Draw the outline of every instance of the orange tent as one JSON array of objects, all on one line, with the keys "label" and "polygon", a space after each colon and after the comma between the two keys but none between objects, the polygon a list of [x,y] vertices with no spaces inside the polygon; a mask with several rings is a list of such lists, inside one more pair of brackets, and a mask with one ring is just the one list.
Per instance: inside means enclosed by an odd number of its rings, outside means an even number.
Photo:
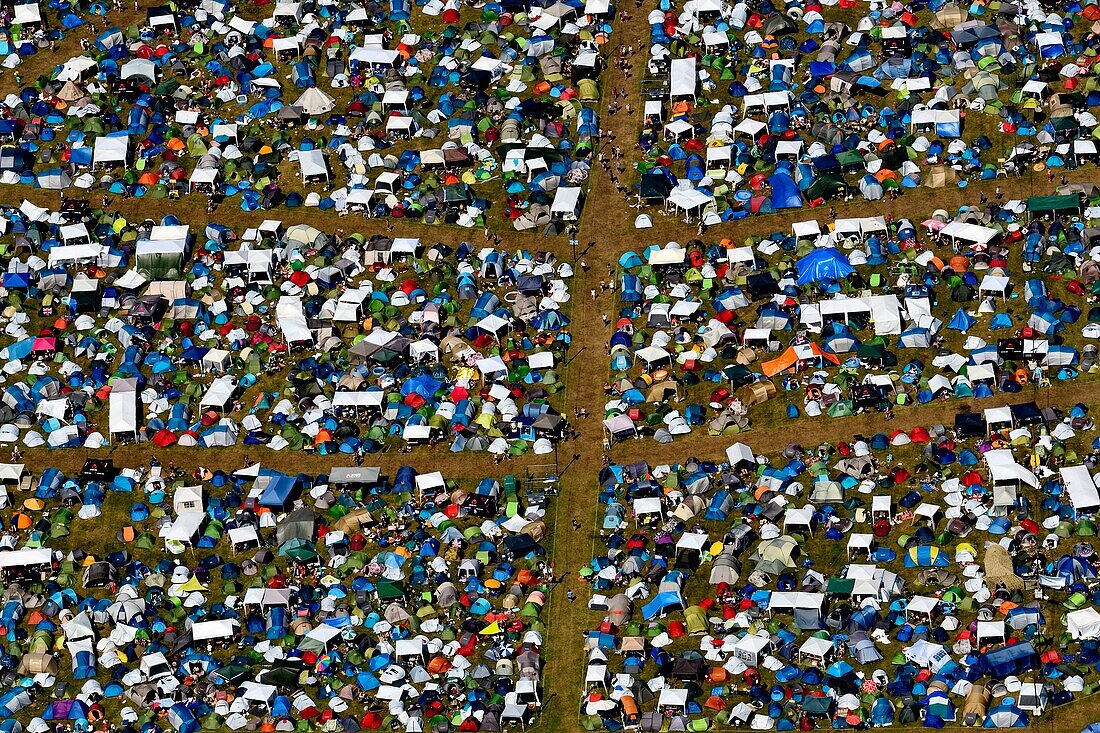
[{"label": "orange tent", "polygon": [[430,661],[428,665],[428,671],[434,675],[439,675],[446,674],[451,669],[452,665],[445,657],[437,656]]},{"label": "orange tent", "polygon": [[761,365],[762,370],[765,376],[770,378],[778,374],[786,372],[796,372],[800,370],[802,362],[811,361],[821,365],[826,361],[835,365],[840,365],[840,360],[836,355],[826,352],[817,344],[811,343],[788,347],[780,356]]}]

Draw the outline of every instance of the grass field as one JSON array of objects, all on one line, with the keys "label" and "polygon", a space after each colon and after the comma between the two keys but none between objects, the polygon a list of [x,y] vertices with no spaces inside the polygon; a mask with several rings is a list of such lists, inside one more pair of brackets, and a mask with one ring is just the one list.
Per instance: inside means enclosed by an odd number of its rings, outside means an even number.
[{"label": "grass field", "polygon": [[[613,295],[602,295],[594,304],[588,295],[625,250],[668,241],[687,241],[696,237],[695,226],[655,215],[653,228],[639,233],[632,227],[636,212],[597,166],[578,236],[590,271],[577,273],[568,310],[575,340],[561,378],[567,386],[559,408],[570,416],[574,407],[585,407],[593,417],[579,423],[580,438],[560,447],[561,488],[551,520],[550,552],[557,572],[570,574],[549,600],[545,712],[531,730],[554,733],[577,730],[577,712],[583,685],[582,632],[599,622],[600,616],[585,609],[586,588],[575,579],[577,569],[588,563],[600,541],[598,531],[597,478],[604,456],[601,425],[607,364],[603,349],[609,333],[600,316],[618,309]],[[808,446],[861,433],[949,421],[963,403],[955,401],[901,411],[889,427],[879,415],[862,415],[836,420],[825,418],[789,423],[775,409],[754,416],[754,430],[739,437],[760,453],[773,452],[794,441]],[[1050,185],[1035,173],[1019,178],[972,185],[968,189],[914,190],[897,200],[869,206],[857,201],[836,204],[837,216],[892,213],[895,217],[914,217],[976,201],[979,192],[1000,184],[1009,198],[1049,192]],[[400,465],[443,471],[447,476],[473,478],[510,472],[520,474],[529,463],[546,463],[545,457],[523,457],[494,468],[488,455],[452,454],[444,447],[402,455],[393,451],[370,457],[369,462],[391,472]],[[246,453],[254,460],[290,472],[320,472],[343,461],[340,457],[326,458],[239,448],[214,450],[157,450],[158,459],[190,469],[200,465],[229,468],[242,464]],[[304,209],[246,213],[228,203],[210,218],[236,228],[254,225],[267,218],[279,218],[288,223],[308,223],[321,229],[373,232],[389,225],[385,222]],[[615,446],[608,456],[615,461],[675,462],[690,456],[721,458],[730,440],[697,433],[663,447],[648,441],[632,441]],[[115,201],[115,207],[131,220],[174,214],[197,228],[207,220],[204,198],[186,196],[179,202]],[[749,236],[789,229],[791,222],[822,212],[804,210],[719,225],[710,229],[706,238],[740,241]],[[109,503],[104,517],[93,523],[77,523],[68,544],[101,553],[110,548],[123,506]],[[1032,727],[1074,733],[1100,717],[1100,702],[1093,697],[1062,709]],[[1076,401],[1100,403],[1100,382],[1058,384],[1036,396],[1040,403],[1067,406]],[[405,220],[393,224],[395,233],[450,243],[481,238],[481,232],[441,227]],[[508,246],[553,250],[562,260],[573,257],[567,239],[516,234],[494,219]],[[641,125],[640,111],[620,112],[601,121],[619,146],[629,150]],[[83,452],[32,450],[24,458],[36,472],[50,465],[70,471],[78,469],[86,456]],[[646,45],[649,32],[644,11],[637,9],[629,22],[616,21],[615,44]],[[604,99],[612,87],[626,87],[629,100],[638,100],[640,72],[628,79],[612,65],[603,79]],[[19,203],[24,196],[40,205],[58,205],[56,194],[6,187],[0,190],[0,203]],[[128,446],[109,451],[119,466],[147,464],[151,454],[146,446]],[[1090,168],[1066,173],[1074,181],[1089,180],[1096,172]],[[572,588],[583,600],[569,604],[564,592]],[[48,54],[39,54],[34,63],[49,69]],[[569,527],[573,516],[583,523],[579,532]]]}]

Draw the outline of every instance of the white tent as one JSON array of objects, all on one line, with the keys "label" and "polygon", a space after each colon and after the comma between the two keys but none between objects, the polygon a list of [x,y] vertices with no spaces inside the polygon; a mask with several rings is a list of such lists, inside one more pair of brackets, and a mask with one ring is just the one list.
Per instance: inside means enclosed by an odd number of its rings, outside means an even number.
[{"label": "white tent", "polygon": [[394,66],[400,56],[400,52],[396,50],[389,50],[375,47],[361,46],[354,49],[350,55],[350,60],[359,63],[374,66]]},{"label": "white tent", "polygon": [[809,657],[816,660],[820,663],[824,663],[833,652],[834,648],[831,639],[823,639],[811,636],[803,642],[798,651],[798,655],[800,660],[804,657]]},{"label": "white tent", "polygon": [[332,403],[334,408],[350,409],[355,411],[372,409],[377,410],[381,408],[385,394],[382,390],[374,390],[370,391],[341,391],[334,394]]},{"label": "white tent", "polygon": [[201,512],[205,511],[203,495],[203,490],[201,485],[194,485],[190,486],[180,486],[174,491],[172,502],[173,510],[177,515],[189,512]]},{"label": "white tent", "polygon": [[757,462],[754,454],[750,447],[743,443],[739,442],[727,447],[726,452],[727,459],[732,466],[736,466],[743,464],[750,466],[755,466]]},{"label": "white tent", "polygon": [[445,490],[446,483],[442,473],[438,471],[418,474],[415,478],[415,484],[420,496],[433,496],[440,491]]},{"label": "white tent", "polygon": [[194,191],[196,186],[212,186],[217,183],[221,172],[218,168],[210,167],[205,168],[195,168],[189,178],[189,186],[191,191]]},{"label": "white tent", "polygon": [[234,619],[219,619],[221,620],[201,621],[194,622],[191,627],[192,638],[196,641],[207,641],[215,639],[232,639],[240,628],[240,622]]},{"label": "white tent", "polygon": [[124,63],[119,72],[122,79],[127,80],[134,79],[152,82],[156,82],[156,66],[154,62],[148,59],[140,58],[136,58]]},{"label": "white tent", "polygon": [[200,362],[200,366],[203,373],[219,372],[223,374],[227,373],[232,361],[230,351],[223,349],[210,349],[202,358]]},{"label": "white tent", "polygon": [[167,542],[176,542],[191,545],[196,541],[205,522],[206,514],[202,512],[185,512],[178,515],[172,523],[162,528],[160,536]]},{"label": "white tent", "polygon": [[686,711],[688,699],[688,690],[682,689],[666,688],[661,689],[657,706],[659,710],[663,710],[667,708],[672,708],[682,712]]},{"label": "white tent", "polygon": [[930,622],[939,607],[940,601],[936,598],[928,596],[917,595],[910,600],[905,610],[907,620],[914,623],[926,622]]},{"label": "white tent", "polygon": [[295,103],[294,106],[298,108],[305,114],[311,116],[317,116],[326,114],[335,108],[335,99],[317,87],[310,87],[303,93]]},{"label": "white tent", "polygon": [[39,4],[36,2],[33,3],[17,4],[13,6],[13,13],[12,24],[27,25],[41,23],[42,19]]},{"label": "white tent", "polygon": [[231,404],[237,388],[235,379],[228,375],[217,378],[213,381],[200,401],[200,408],[212,408],[219,411],[227,411]]},{"label": "white tent", "polygon": [[52,561],[52,550],[45,548],[22,549],[0,552],[0,572],[12,568],[20,568],[50,565]]},{"label": "white tent", "polygon": [[109,396],[109,427],[110,437],[121,436],[137,440],[137,435],[139,418],[138,409],[138,378],[119,378],[113,383]]},{"label": "white tent", "polygon": [[978,293],[980,298],[986,295],[994,295],[1004,299],[1008,297],[1011,287],[1011,280],[1007,277],[986,274],[979,285]]},{"label": "white tent", "polygon": [[760,663],[760,654],[766,650],[771,644],[770,636],[763,634],[746,634],[733,645],[733,654],[735,658],[740,660],[746,664],[755,667]]}]

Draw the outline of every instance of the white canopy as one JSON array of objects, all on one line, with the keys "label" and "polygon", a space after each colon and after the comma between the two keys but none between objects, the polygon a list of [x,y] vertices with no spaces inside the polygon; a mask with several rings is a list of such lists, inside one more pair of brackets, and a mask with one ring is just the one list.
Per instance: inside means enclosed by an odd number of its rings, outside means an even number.
[{"label": "white canopy", "polygon": [[991,477],[995,483],[1017,484],[1022,482],[1034,488],[1038,488],[1038,480],[1034,473],[1017,463],[1010,449],[988,450],[984,455]]},{"label": "white canopy", "polygon": [[1067,630],[1074,640],[1100,638],[1100,612],[1092,606],[1087,607],[1068,613],[1066,617]]},{"label": "white canopy", "polygon": [[980,245],[986,245],[998,235],[998,231],[991,228],[954,220],[941,229],[940,233],[943,237],[960,240]]},{"label": "white canopy", "polygon": [[313,343],[313,336],[308,326],[301,298],[296,296],[281,296],[277,304],[276,313],[278,324],[283,333],[288,344]]},{"label": "white canopy", "polygon": [[0,552],[0,569],[50,564],[52,560],[52,550],[45,548],[29,548],[16,550]]},{"label": "white canopy", "polygon": [[300,171],[303,181],[313,177],[323,177],[326,181],[330,178],[327,164],[324,158],[323,151],[319,149],[311,150],[299,150],[298,153]]},{"label": "white canopy", "polygon": [[18,4],[14,6],[12,23],[22,25],[38,23],[42,21],[39,4],[35,1],[34,3]]},{"label": "white canopy", "polygon": [[1082,465],[1059,468],[1064,487],[1069,494],[1071,503],[1078,512],[1091,512],[1100,509],[1100,497],[1095,480],[1091,475],[1087,467]]},{"label": "white canopy", "polygon": [[556,216],[564,220],[574,221],[579,217],[580,209],[580,199],[582,191],[581,187],[563,187],[559,186],[555,191],[555,196],[551,206],[551,215]]},{"label": "white canopy", "polygon": [[670,100],[674,101],[679,97],[690,97],[695,100],[698,77],[696,66],[696,59],[692,57],[678,59],[672,59],[670,66]]},{"label": "white canopy", "polygon": [[136,377],[118,379],[113,383],[109,396],[109,431],[111,436],[120,435],[129,435],[136,439],[139,419],[138,412],[138,381]]},{"label": "white canopy", "polygon": [[102,165],[125,164],[128,158],[129,137],[123,136],[100,136],[95,139],[93,151],[93,165],[97,166]]}]

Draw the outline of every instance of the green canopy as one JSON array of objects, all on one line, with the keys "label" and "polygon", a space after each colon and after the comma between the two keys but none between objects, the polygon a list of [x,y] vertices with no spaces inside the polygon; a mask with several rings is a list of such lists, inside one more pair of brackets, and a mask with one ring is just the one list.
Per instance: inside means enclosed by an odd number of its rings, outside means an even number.
[{"label": "green canopy", "polygon": [[1062,195],[1036,196],[1028,198],[1027,203],[1027,211],[1033,213],[1041,213],[1065,211],[1075,211],[1080,213],[1081,209],[1081,202],[1079,196],[1075,194]]}]

